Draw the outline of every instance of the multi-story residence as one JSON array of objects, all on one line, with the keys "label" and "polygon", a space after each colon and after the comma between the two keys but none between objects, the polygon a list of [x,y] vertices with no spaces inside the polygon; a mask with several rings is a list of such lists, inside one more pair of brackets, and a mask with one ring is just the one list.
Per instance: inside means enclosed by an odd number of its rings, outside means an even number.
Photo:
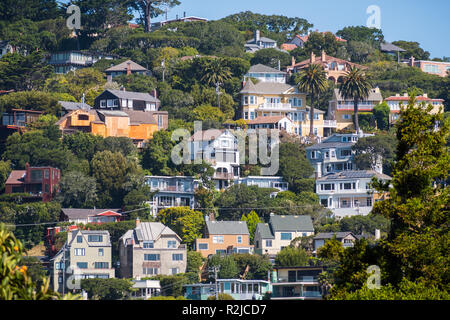
[{"label": "multi-story residence", "polygon": [[256,229],[254,238],[255,248],[255,253],[262,254],[269,254],[269,256],[273,257],[281,251],[285,247],[289,246],[292,240],[298,237],[306,237],[314,234],[314,229],[311,217],[306,215],[275,215],[271,214],[270,216],[269,223],[259,223]]},{"label": "multi-story residence", "polygon": [[120,276],[126,278],[151,277],[158,274],[167,275],[182,273],[186,272],[187,251],[186,246],[181,243],[181,238],[172,230],[166,226],[158,222],[141,222],[138,218],[136,221],[136,228],[132,230],[128,230],[119,240],[120,266]]},{"label": "multi-story residence", "polygon": [[339,218],[347,216],[360,215],[368,215],[373,208],[373,204],[377,201],[385,199],[386,195],[378,193],[371,187],[372,178],[375,177],[380,180],[386,181],[391,180],[391,177],[377,172],[373,170],[362,170],[360,171],[343,171],[338,173],[330,174],[321,177],[316,180],[316,194],[319,196],[321,204],[332,211],[335,216]]},{"label": "multi-story residence", "polygon": [[[325,139],[320,143],[310,146],[306,148],[306,156],[308,160],[315,169],[316,178],[320,178],[323,175],[348,170],[352,170],[356,169],[353,162],[354,153],[351,149],[361,136],[362,137],[373,136],[373,134],[335,134]],[[376,165],[376,171],[382,173],[382,163],[380,160]]]},{"label": "multi-story residence", "polygon": [[261,37],[260,30],[256,30],[254,33],[254,38],[250,40],[247,41],[244,47],[246,52],[253,53],[259,50],[264,49],[272,48],[276,49],[277,45],[276,41],[265,37]]},{"label": "multi-story residence", "polygon": [[236,136],[228,129],[218,130],[220,129],[212,129],[205,131],[197,131],[189,138],[189,150],[192,161],[202,161],[202,159],[211,165],[215,171],[213,177],[216,185],[216,189],[224,189],[228,187],[231,181],[239,178],[240,172],[240,157],[238,147],[238,141]]},{"label": "multi-story residence", "polygon": [[90,223],[97,224],[115,222],[122,221],[124,216],[120,213],[120,209],[81,209],[65,208],[61,208],[60,221],[71,222],[75,224],[86,224]]},{"label": "multi-story residence", "polygon": [[[228,294],[232,296],[234,300],[262,300],[265,294],[271,291],[272,287],[270,281],[260,280],[225,279],[217,279],[217,288],[218,294]],[[185,289],[185,298],[192,300],[207,300],[209,296],[214,296],[216,292],[216,283],[199,283],[195,284],[182,285]]]},{"label": "multi-story residence", "polygon": [[244,75],[244,79],[247,78],[253,78],[257,80],[262,82],[281,83],[286,83],[287,73],[261,64],[257,64],[250,67],[249,71]]},{"label": "multi-story residence", "polygon": [[60,170],[52,167],[31,167],[27,162],[24,170],[12,170],[5,184],[5,194],[18,193],[25,193],[29,194],[29,198],[34,200],[46,202],[51,201],[57,192],[59,191],[58,186],[61,176]]},{"label": "multi-story residence", "polygon": [[158,111],[160,106],[160,100],[156,96],[156,91],[153,92],[153,95],[146,93],[126,91],[125,89],[117,90],[108,89],[95,98],[94,103],[94,108],[98,109],[122,111],[126,110],[143,111]]},{"label": "multi-story residence", "polygon": [[[395,96],[391,96],[385,99],[385,100],[388,105],[390,109],[390,116],[389,120],[391,124],[395,122],[400,118],[400,112],[401,110],[400,105],[406,107],[410,98],[406,92],[403,96],[396,94]],[[427,94],[416,96],[416,103],[424,103],[427,105],[431,104],[434,107],[431,111],[432,114],[436,114],[444,110],[444,99],[435,99],[429,98]]]},{"label": "multi-story residence", "polygon": [[317,250],[325,244],[325,242],[329,240],[334,238],[338,241],[341,242],[344,248],[351,247],[353,247],[356,240],[358,240],[357,236],[351,232],[329,232],[327,233],[320,233],[316,235],[313,239],[314,243],[314,251],[317,252]]},{"label": "multi-story residence", "polygon": [[421,69],[422,71],[430,74],[437,75],[442,77],[446,77],[447,76],[449,71],[450,71],[450,62],[442,62],[423,60],[417,60],[416,61],[414,57],[411,57],[408,62],[408,65],[413,67],[417,67]]},{"label": "multi-story residence", "polygon": [[321,273],[326,270],[322,267],[275,267],[273,272],[272,281],[272,295],[271,300],[321,300],[324,294],[318,278]]},{"label": "multi-story residence", "polygon": [[359,69],[367,69],[367,67],[360,65],[341,59],[327,55],[322,49],[321,56],[316,56],[312,51],[310,57],[310,58],[298,63],[295,63],[295,59],[292,59],[292,65],[287,68],[288,72],[298,73],[301,69],[308,68],[312,64],[317,64],[322,65],[326,73],[328,79],[334,81],[335,83],[342,82],[342,81],[346,74],[350,69],[351,66],[356,67]]},{"label": "multi-story residence", "polygon": [[[328,119],[332,120],[336,120],[337,124],[337,130],[340,130],[353,128],[354,102],[352,99],[345,99],[340,95],[339,89],[335,89],[334,91],[332,100],[329,103],[328,115]],[[380,90],[377,86],[376,88],[370,90],[369,95],[367,99],[363,100],[358,103],[358,109],[360,113],[368,112],[372,112],[374,107],[379,104],[383,102],[383,98],[381,94]]]},{"label": "multi-story residence", "polygon": [[122,75],[140,74],[141,75],[151,75],[151,72],[146,68],[138,64],[131,60],[127,60],[127,61],[111,67],[105,70],[105,72],[107,76],[108,81],[110,82],[116,77]]},{"label": "multi-story residence", "polygon": [[[290,41],[281,45],[281,49],[283,49],[289,51],[293,50],[299,47],[304,49],[305,44],[308,40],[310,35],[310,33],[309,33],[305,35],[297,35]],[[346,42],[348,41],[338,36],[334,35],[337,41],[340,42]],[[327,32],[320,32],[323,35],[330,31],[325,31]],[[320,31],[316,30],[315,32],[319,32]]]},{"label": "multi-story residence", "polygon": [[253,245],[250,244],[249,230],[245,221],[206,221],[204,233],[204,238],[199,238],[195,240],[194,247],[196,251],[201,253],[205,258],[211,255],[220,254],[245,253],[253,253]]},{"label": "multi-story residence", "polygon": [[150,202],[152,210],[152,215],[155,217],[159,210],[171,207],[189,207],[190,209],[194,209],[195,201],[194,194],[198,184],[194,177],[182,176],[145,176],[146,183],[150,188],[150,192],[156,192]]},{"label": "multi-story residence", "polygon": [[23,109],[12,109],[2,114],[2,120],[1,125],[2,129],[6,129],[6,131],[16,132],[25,131],[26,127],[38,119],[43,113],[42,111],[29,110]]},{"label": "multi-story residence", "polygon": [[80,51],[73,50],[73,51],[56,52],[52,53],[49,62],[49,64],[54,66],[55,73],[59,74],[63,74],[83,68],[90,67],[95,63],[101,59],[112,60],[120,57],[113,54],[107,54],[98,52]]},{"label": "multi-story residence", "polygon": [[68,285],[72,279],[79,282],[81,279],[96,278],[115,278],[115,270],[112,266],[112,260],[110,236],[109,232],[100,230],[93,231],[76,229],[78,230],[69,231],[67,235],[67,241],[62,248],[51,260],[52,265],[51,270],[51,280],[54,291],[61,292],[71,289]]},{"label": "multi-story residence", "polygon": [[[285,83],[275,82],[265,82],[261,81],[255,84],[249,79],[245,83],[241,91],[242,119],[251,121],[261,117],[265,117],[280,116],[289,118],[292,122],[293,133],[297,135],[304,136],[309,135],[309,115],[310,107],[306,105],[306,94],[299,91],[297,87]],[[314,134],[320,137],[324,137],[324,128],[329,127],[335,127],[335,123],[331,121],[324,122],[324,112],[315,108],[314,117]],[[255,122],[265,121],[259,119]]]},{"label": "multi-story residence", "polygon": [[295,130],[294,129],[293,122],[287,117],[283,115],[278,116],[268,116],[258,117],[255,119],[248,121],[248,129],[276,129],[285,131],[290,134],[294,134]]},{"label": "multi-story residence", "polygon": [[87,104],[84,102],[75,102],[63,101],[59,101],[59,103],[62,107],[61,117],[73,111],[78,110],[83,110],[87,111],[91,109],[91,106]]}]

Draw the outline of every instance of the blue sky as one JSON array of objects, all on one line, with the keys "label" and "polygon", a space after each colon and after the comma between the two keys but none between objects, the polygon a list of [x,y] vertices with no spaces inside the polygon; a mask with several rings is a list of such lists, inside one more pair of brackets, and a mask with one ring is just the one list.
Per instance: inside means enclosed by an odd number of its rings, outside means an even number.
[{"label": "blue sky", "polygon": [[[173,8],[168,12],[168,19],[174,19],[177,14],[181,17],[185,11],[187,16],[197,16],[215,20],[219,19],[231,14],[246,11],[270,15],[273,14],[304,18],[314,25],[314,30],[335,32],[347,26],[365,25],[369,15],[365,12],[369,5],[378,5],[381,10],[381,28],[385,37],[386,41],[402,40],[419,42],[423,48],[431,53],[431,58],[436,57],[450,56],[450,20],[449,16],[450,10],[450,0],[444,0],[320,0],[217,0],[180,0],[181,5]],[[154,22],[163,20],[164,16],[153,19]]]}]

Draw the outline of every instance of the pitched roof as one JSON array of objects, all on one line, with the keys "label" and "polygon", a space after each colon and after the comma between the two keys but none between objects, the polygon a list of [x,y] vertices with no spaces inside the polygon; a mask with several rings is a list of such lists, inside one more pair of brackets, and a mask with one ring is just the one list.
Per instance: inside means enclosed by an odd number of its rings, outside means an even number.
[{"label": "pitched roof", "polygon": [[223,134],[228,129],[210,129],[208,130],[204,130],[196,131],[189,139],[189,141],[209,141],[214,140]]},{"label": "pitched roof", "polygon": [[314,228],[313,226],[311,217],[307,215],[274,215],[270,217],[270,223],[274,232],[281,231],[297,231],[314,232]]},{"label": "pitched roof", "polygon": [[249,125],[256,124],[272,124],[277,123],[285,118],[289,120],[290,119],[285,116],[265,116],[261,117],[258,117],[248,122]]},{"label": "pitched roof", "polygon": [[23,184],[22,178],[24,178],[26,174],[26,170],[12,170],[5,184]]},{"label": "pitched roof", "polygon": [[295,89],[295,87],[288,84],[282,83],[263,82],[259,82],[255,84],[254,85],[252,81],[247,81],[244,87],[241,91],[240,94],[244,93],[267,94],[282,94],[292,89]]},{"label": "pitched roof", "polygon": [[77,102],[62,101],[58,101],[61,105],[66,111],[71,111],[80,109],[87,110],[91,109],[91,106],[85,103]]},{"label": "pitched roof", "polygon": [[280,48],[284,50],[289,51],[293,50],[297,48],[297,45],[295,44],[289,43],[285,43],[281,45]]},{"label": "pitched roof", "polygon": [[403,52],[407,51],[391,43],[385,42],[386,43],[381,43],[380,47],[381,49],[381,51],[388,52]]},{"label": "pitched roof", "polygon": [[172,230],[168,227],[159,222],[141,222],[134,230],[136,237],[139,241],[149,241],[153,240],[154,241],[159,239],[163,235],[173,235],[179,238],[179,236]]},{"label": "pitched roof", "polygon": [[157,121],[155,117],[155,114],[169,114],[165,111],[151,112],[144,111],[128,110],[123,110],[123,112],[127,114],[129,116],[130,120],[130,124],[157,124]]},{"label": "pitched roof", "polygon": [[231,235],[249,234],[247,223],[244,221],[206,221],[206,227],[209,233],[213,235],[228,235],[233,234]]},{"label": "pitched roof", "polygon": [[[276,41],[272,39],[265,37],[260,37],[258,42],[267,42],[276,43]],[[248,44],[256,44],[255,38],[253,38],[249,40],[245,43]]]},{"label": "pitched roof", "polygon": [[106,236],[106,244],[102,243],[95,242],[91,242],[90,243],[88,239],[87,242],[90,246],[95,246],[93,247],[100,246],[102,247],[107,246],[111,246],[110,238],[110,234],[109,231],[105,230],[86,230],[76,229],[72,231],[70,231],[72,234],[72,238],[69,244],[68,243],[69,246],[74,242],[76,238],[75,236],[80,233],[81,233],[82,236],[97,235],[102,235]]},{"label": "pitched roof", "polygon": [[127,71],[128,65],[129,62],[130,64],[131,71],[147,71],[149,70],[138,64],[131,60],[127,60],[127,61],[121,63],[117,65],[111,67],[105,70],[105,72],[114,72]]},{"label": "pitched roof", "polygon": [[314,240],[325,239],[332,239],[336,234],[336,239],[340,239],[344,238],[350,234],[356,238],[356,235],[349,231],[345,232],[337,232],[321,233],[317,234],[314,238]]},{"label": "pitched roof", "polygon": [[153,102],[159,102],[161,101],[148,93],[135,92],[119,90],[108,89],[106,90],[105,90],[122,99],[139,100]]},{"label": "pitched roof", "polygon": [[258,223],[257,226],[255,233],[255,235],[257,231],[260,235],[262,239],[273,239],[275,238],[273,234],[269,224],[267,223]]},{"label": "pitched roof", "polygon": [[[410,97],[409,96],[405,97],[406,96],[391,96],[387,98],[384,100],[389,101],[409,101]],[[421,96],[416,96],[416,100],[419,101],[435,101],[444,102],[444,99],[435,99],[427,97]]]},{"label": "pitched roof", "polygon": [[250,67],[249,71],[246,73],[281,73],[286,74],[286,72],[278,70],[274,68],[262,64],[258,64]]},{"label": "pitched roof", "polygon": [[346,179],[350,179],[369,178],[376,177],[379,179],[391,180],[392,178],[391,177],[384,174],[381,174],[373,170],[355,170],[351,171],[343,171],[336,173],[329,174],[317,179],[317,181],[336,180],[341,179],[345,180]]},{"label": "pitched roof", "polygon": [[62,208],[61,211],[70,219],[83,219],[87,218],[91,216],[95,216],[102,213],[109,212],[120,214],[120,209],[80,209],[66,208]]},{"label": "pitched roof", "polygon": [[315,150],[333,148],[340,148],[351,147],[355,144],[352,142],[323,142],[307,147],[306,146],[306,150]]}]

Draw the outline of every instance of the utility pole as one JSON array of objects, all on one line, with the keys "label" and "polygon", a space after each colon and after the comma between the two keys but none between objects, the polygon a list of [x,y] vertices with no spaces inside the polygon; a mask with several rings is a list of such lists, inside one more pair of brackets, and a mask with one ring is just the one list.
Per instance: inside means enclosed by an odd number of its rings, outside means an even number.
[{"label": "utility pole", "polygon": [[63,277],[62,284],[62,288],[63,292],[62,293],[64,297],[65,291],[65,273],[66,269],[65,255],[66,249],[65,245],[67,244],[64,244],[63,247],[63,265],[62,269],[60,264],[60,270],[61,268],[63,273],[62,276]]},{"label": "utility pole", "polygon": [[165,60],[164,58],[161,62],[161,66],[163,70],[162,81],[165,82]]},{"label": "utility pole", "polygon": [[217,82],[216,85],[216,91],[218,102],[218,106],[220,110],[220,96],[222,93],[220,91],[220,87],[222,84],[223,83]]},{"label": "utility pole", "polygon": [[220,267],[219,266],[215,266],[210,268],[209,269],[210,272],[214,272],[215,286],[215,295],[217,301],[218,299],[218,281],[217,283],[218,272],[220,269]]}]

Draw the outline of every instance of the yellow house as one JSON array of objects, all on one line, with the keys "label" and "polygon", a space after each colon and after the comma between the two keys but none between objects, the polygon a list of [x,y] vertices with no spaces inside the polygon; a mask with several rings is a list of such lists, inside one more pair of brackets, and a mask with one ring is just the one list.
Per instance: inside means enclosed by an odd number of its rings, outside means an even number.
[{"label": "yellow house", "polygon": [[[245,81],[242,91],[241,92],[242,118],[245,120],[253,120],[259,117],[272,116],[284,116],[288,118],[292,121],[294,134],[302,136],[309,136],[309,106],[306,106],[306,93],[299,92],[297,87],[285,83],[275,82],[267,82],[261,81],[255,84],[249,79]],[[321,137],[324,137],[324,128],[332,126],[334,121],[324,121],[324,112],[315,108],[314,117],[314,134]]]}]

